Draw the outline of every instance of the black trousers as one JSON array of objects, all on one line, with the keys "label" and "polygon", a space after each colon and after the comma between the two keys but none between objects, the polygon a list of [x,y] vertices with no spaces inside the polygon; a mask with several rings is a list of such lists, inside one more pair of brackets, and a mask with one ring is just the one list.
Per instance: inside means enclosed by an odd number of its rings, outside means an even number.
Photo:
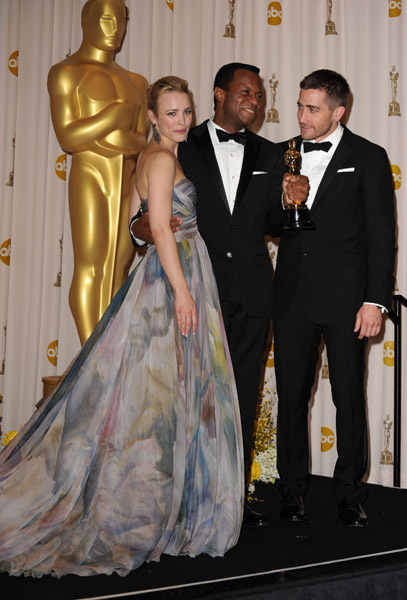
[{"label": "black trousers", "polygon": [[248,482],[248,477],[253,437],[253,431],[258,397],[261,368],[261,362],[270,326],[270,318],[253,317],[248,314],[241,303],[237,286],[234,281],[226,298],[221,302],[221,306],[237,388],[241,418],[244,450],[245,478]]},{"label": "black trousers", "polygon": [[309,460],[308,419],[308,406],[314,381],[320,341],[323,335],[326,344],[332,396],[336,409],[336,432],[338,456],[334,472],[334,491],[337,502],[346,496],[360,502],[365,494],[365,486],[360,482],[366,472],[368,455],[364,386],[365,339],[359,340],[354,331],[354,319],[344,322],[322,324],[313,322],[298,304],[282,318],[274,318],[274,334],[275,366],[278,396],[277,443],[277,457],[282,497],[290,490],[305,495]]}]

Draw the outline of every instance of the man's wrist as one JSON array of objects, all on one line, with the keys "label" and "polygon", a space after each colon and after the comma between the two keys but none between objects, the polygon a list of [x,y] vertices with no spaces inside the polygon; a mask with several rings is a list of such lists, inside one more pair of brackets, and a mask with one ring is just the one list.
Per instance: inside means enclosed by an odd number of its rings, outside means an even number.
[{"label": "man's wrist", "polygon": [[371,302],[364,302],[364,305],[372,305],[377,307],[381,312],[381,313],[388,312],[387,308],[379,304]]}]

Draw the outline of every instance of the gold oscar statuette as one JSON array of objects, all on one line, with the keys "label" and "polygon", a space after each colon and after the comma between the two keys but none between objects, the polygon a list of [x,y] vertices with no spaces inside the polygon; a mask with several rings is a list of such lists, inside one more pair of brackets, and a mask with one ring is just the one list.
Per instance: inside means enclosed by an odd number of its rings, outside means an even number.
[{"label": "gold oscar statuette", "polygon": [[277,109],[275,108],[276,100],[277,87],[279,82],[275,79],[276,75],[273,72],[272,77],[269,81],[269,85],[271,92],[271,106],[267,113],[266,123],[267,122],[279,123],[279,115]]},{"label": "gold oscar statuette", "polygon": [[[310,221],[309,214],[309,210],[305,203],[300,204],[294,204],[285,207],[285,222],[281,229],[284,231],[293,231],[315,229],[315,225]],[[284,154],[284,159],[289,172],[292,176],[301,174],[300,173],[302,161],[301,153],[296,148],[296,141],[294,138],[289,140],[289,147]]]},{"label": "gold oscar statuette", "polygon": [[330,378],[329,373],[329,368],[327,356],[327,352],[326,347],[324,347],[323,354],[322,375],[322,379],[328,379]]},{"label": "gold oscar statuette", "polygon": [[5,185],[9,187],[13,187],[14,185],[14,173],[15,153],[15,137],[13,137],[12,140],[12,149],[13,147],[12,156],[12,169],[9,174],[9,179]]},{"label": "gold oscar statuette", "polygon": [[61,287],[62,267],[62,261],[63,241],[63,237],[59,240],[60,256],[60,269],[58,273],[57,274],[56,280],[53,285],[56,287]]},{"label": "gold oscar statuette", "polygon": [[401,116],[400,106],[396,99],[397,95],[397,90],[399,73],[395,71],[397,70],[394,64],[389,74],[391,83],[392,93],[392,99],[389,105],[389,109],[388,116]]},{"label": "gold oscar statuette", "polygon": [[82,10],[81,23],[83,34],[81,45],[76,52],[69,52],[63,60],[52,66],[47,77],[52,120],[58,141],[65,152],[72,154],[72,163],[69,176],[68,191],[74,261],[74,272],[69,294],[69,303],[80,338],[81,344],[85,343],[126,277],[134,256],[134,251],[128,231],[128,213],[133,188],[137,154],[146,146],[147,120],[146,94],[148,83],[143,76],[126,70],[115,62],[115,56],[121,47],[127,25],[127,10],[124,0],[86,0]]},{"label": "gold oscar statuette", "polygon": [[389,449],[392,424],[394,424],[390,420],[390,416],[391,415],[387,414],[385,420],[383,421],[384,435],[385,445],[384,449],[381,454],[380,464],[387,465],[393,465],[393,457],[392,453]]},{"label": "gold oscar statuette", "polygon": [[4,348],[4,357],[2,361],[1,372],[0,370],[0,375],[4,375],[5,374],[5,370],[6,358],[5,360],[6,355],[6,351],[7,335],[7,323],[4,327],[4,335],[5,339]]},{"label": "gold oscar statuette", "polygon": [[223,37],[231,38],[235,38],[235,27],[233,23],[234,14],[235,0],[228,0],[229,10],[229,22],[225,27],[225,31],[223,35]]},{"label": "gold oscar statuette", "polygon": [[325,26],[325,35],[337,35],[335,24],[332,20],[332,4],[333,4],[332,0],[327,0],[327,20]]}]

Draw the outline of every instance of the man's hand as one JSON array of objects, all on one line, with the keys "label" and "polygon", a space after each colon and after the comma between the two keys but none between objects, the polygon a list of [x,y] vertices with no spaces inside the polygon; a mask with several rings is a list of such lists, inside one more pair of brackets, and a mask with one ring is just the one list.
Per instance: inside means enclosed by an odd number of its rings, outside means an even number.
[{"label": "man's hand", "polygon": [[[150,230],[149,221],[149,216],[148,212],[145,212],[142,217],[133,222],[132,227],[132,231],[136,238],[144,241],[149,244],[154,244],[154,240]],[[177,231],[182,222],[181,218],[177,216],[172,216],[170,224],[173,234]]]},{"label": "man's hand", "polygon": [[292,175],[289,173],[285,173],[283,180],[283,194],[284,192],[283,200],[285,205],[301,204],[305,202],[308,196],[309,190],[310,189],[308,177],[301,175]]},{"label": "man's hand", "polygon": [[358,338],[361,339],[365,337],[373,337],[379,334],[382,324],[382,315],[381,308],[374,305],[364,304],[357,313],[356,318],[354,332],[359,332]]}]

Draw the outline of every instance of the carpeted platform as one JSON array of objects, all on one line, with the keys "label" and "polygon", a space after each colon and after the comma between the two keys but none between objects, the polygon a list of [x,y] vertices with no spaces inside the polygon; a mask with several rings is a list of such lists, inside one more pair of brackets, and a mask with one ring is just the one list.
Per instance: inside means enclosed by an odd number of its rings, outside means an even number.
[{"label": "carpeted platform", "polygon": [[214,559],[204,555],[196,558],[163,556],[160,563],[148,563],[124,578],[115,575],[90,577],[65,576],[59,580],[48,576],[38,580],[0,575],[0,588],[2,595],[17,600],[80,600],[122,598],[157,600],[215,599],[232,598],[287,600],[391,599],[407,598],[407,490],[368,485],[369,493],[364,506],[369,518],[369,525],[365,528],[345,528],[337,518],[336,507],[332,492],[332,481],[328,478],[312,476],[306,501],[307,520],[302,523],[285,523],[278,517],[279,501],[273,485],[265,485],[255,491],[260,501],[254,506],[269,516],[271,524],[263,529],[243,528],[238,545],[221,558]]}]

